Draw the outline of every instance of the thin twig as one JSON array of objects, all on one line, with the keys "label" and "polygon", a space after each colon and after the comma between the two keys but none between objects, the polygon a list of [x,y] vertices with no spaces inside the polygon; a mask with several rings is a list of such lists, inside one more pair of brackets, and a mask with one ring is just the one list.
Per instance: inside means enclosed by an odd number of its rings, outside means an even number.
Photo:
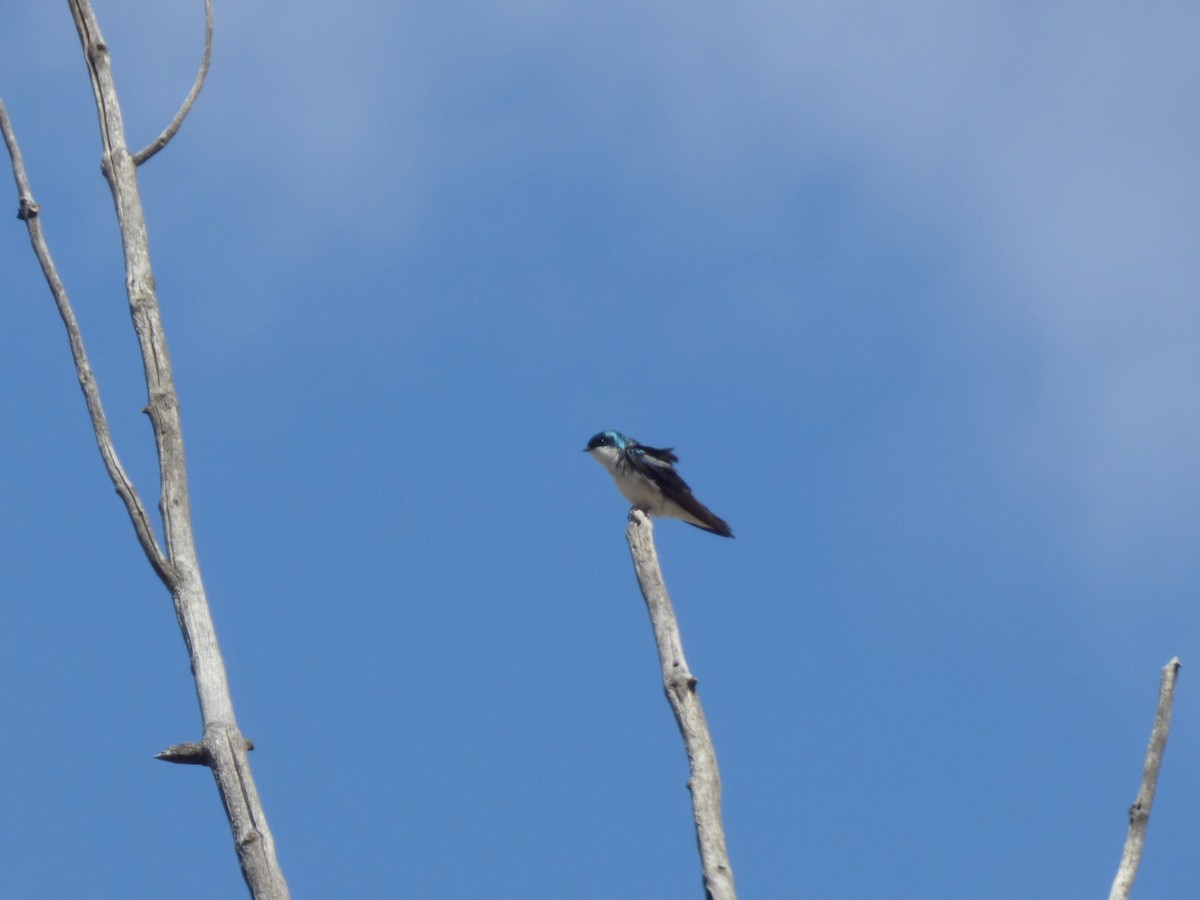
[{"label": "thin twig", "polygon": [[688,668],[676,617],[662,577],[653,540],[653,529],[649,516],[634,508],[626,534],[639,583],[651,620],[661,665],[664,689],[684,741],[691,772],[689,783],[706,897],[710,900],[736,900],[733,876],[728,857],[721,814],[721,787],[715,750],[696,689],[697,680]]},{"label": "thin twig", "polygon": [[1110,900],[1128,900],[1140,863],[1144,848],[1149,818],[1170,727],[1174,692],[1180,663],[1176,656],[1163,668],[1160,681],[1160,692],[1155,718],[1144,764],[1142,782],[1136,799],[1129,811],[1129,828],[1121,860],[1110,893]]},{"label": "thin twig", "polygon": [[19,199],[18,218],[25,221],[32,246],[66,329],[78,378],[106,470],[131,519],[138,541],[156,573],[170,587],[176,579],[176,572],[158,544],[147,512],[133,484],[123,468],[113,442],[95,378],[87,355],[78,323],[42,231],[39,206],[33,198],[19,146],[3,103],[0,100],[0,127],[10,156]]},{"label": "thin twig", "polygon": [[179,130],[197,98],[205,82],[211,60],[213,29],[213,13],[211,0],[204,0],[205,10],[205,41],[201,64],[195,80],[181,107],[172,121],[154,142],[133,155],[133,165],[139,166],[163,149]]}]

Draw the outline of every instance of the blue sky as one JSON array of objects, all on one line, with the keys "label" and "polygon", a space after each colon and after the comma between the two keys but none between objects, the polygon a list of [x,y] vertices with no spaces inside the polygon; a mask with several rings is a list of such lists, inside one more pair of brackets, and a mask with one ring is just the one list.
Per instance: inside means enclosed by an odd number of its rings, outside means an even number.
[{"label": "blue sky", "polygon": [[[607,475],[579,450],[603,427],[679,451],[683,476],[738,535],[728,542],[668,520],[656,540],[721,761],[730,852],[741,894],[748,897],[1094,898],[1109,889],[1138,782],[1162,664],[1183,658],[1176,714],[1137,896],[1186,897],[1200,880],[1197,695],[1200,334],[1200,8],[1184,4],[816,3],[292,3],[285,12],[253,1],[218,5],[213,73],[185,130],[141,172],[157,279],[181,398],[201,561],[239,712],[286,874],[296,897],[690,898],[700,894],[682,748],[661,689],[649,627],[624,546],[625,505]],[[0,796],[6,896],[228,898],[244,889],[209,775],[152,761],[162,747],[198,737],[198,712],[174,616],[101,469],[58,320],[19,223],[1,231],[0,496],[0,687],[6,723]],[[149,504],[156,502],[153,451],[86,73],[66,6],[13,1],[0,12],[0,81],[57,260],[82,323],[120,451]],[[98,2],[133,144],[149,143],[174,112],[199,62],[201,3]]]}]

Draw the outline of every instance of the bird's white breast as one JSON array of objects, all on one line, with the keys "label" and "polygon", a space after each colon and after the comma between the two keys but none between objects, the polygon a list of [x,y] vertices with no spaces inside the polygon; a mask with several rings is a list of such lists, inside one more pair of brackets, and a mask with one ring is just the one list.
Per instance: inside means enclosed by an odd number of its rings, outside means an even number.
[{"label": "bird's white breast", "polygon": [[589,451],[594,458],[606,468],[613,477],[622,495],[633,505],[650,512],[658,513],[663,505],[663,495],[656,485],[630,468],[619,465],[621,458],[621,452],[615,447],[601,446]]}]

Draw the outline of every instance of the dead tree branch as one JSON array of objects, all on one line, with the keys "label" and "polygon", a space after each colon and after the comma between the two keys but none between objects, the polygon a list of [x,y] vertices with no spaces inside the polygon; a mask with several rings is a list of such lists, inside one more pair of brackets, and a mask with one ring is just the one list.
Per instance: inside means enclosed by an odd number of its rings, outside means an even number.
[{"label": "dead tree branch", "polygon": [[78,377],[101,455],[107,472],[130,517],[138,540],[156,573],[169,587],[176,574],[158,544],[147,512],[133,484],[123,468],[113,443],[96,380],[90,365],[77,320],[45,239],[40,220],[40,207],[33,198],[20,150],[3,102],[0,100],[0,127],[10,156],[18,194],[18,217],[25,222],[32,246],[65,327]]},{"label": "dead tree branch", "polygon": [[1136,799],[1129,811],[1129,828],[1121,860],[1110,893],[1110,900],[1128,900],[1140,863],[1144,847],[1150,814],[1169,731],[1176,680],[1181,663],[1176,656],[1163,668],[1160,681],[1160,692],[1155,718],[1144,764],[1142,782]]},{"label": "dead tree branch", "polygon": [[[159,757],[172,761],[201,763],[211,768],[229,820],[243,874],[255,900],[286,900],[290,895],[276,858],[274,843],[251,773],[247,753],[252,745],[240,733],[199,567],[192,528],[179,406],[151,267],[147,231],[137,183],[135,159],[128,150],[107,46],[88,0],[69,0],[93,87],[103,147],[102,170],[112,194],[121,235],[130,312],[139,345],[148,392],[146,411],[153,426],[160,477],[160,503],[165,551],[157,544],[147,511],[117,457],[75,316],[46,244],[18,145],[4,106],[0,102],[0,128],[11,157],[18,195],[18,215],[27,225],[33,247],[65,325],[79,379],[105,466],[132,520],[137,537],[154,570],[170,592],[189,656],[203,723],[203,736],[200,744],[174,746]],[[138,156],[143,161],[171,140],[193,103],[207,73],[211,44],[211,5],[206,1],[206,48],[200,73],[180,112],[156,143]]]},{"label": "dead tree branch", "polygon": [[691,773],[688,785],[690,791],[706,896],[710,900],[737,900],[725,839],[721,811],[721,787],[715,750],[696,689],[697,680],[688,668],[674,611],[662,577],[653,540],[651,518],[634,508],[626,534],[640,587],[648,609],[659,655],[665,692],[684,741]]},{"label": "dead tree branch", "polygon": [[133,165],[139,166],[165,147],[178,131],[195,102],[206,80],[211,60],[213,28],[213,13],[211,0],[204,0],[205,10],[205,41],[201,64],[195,80],[181,107],[174,118],[154,142],[133,155]]}]

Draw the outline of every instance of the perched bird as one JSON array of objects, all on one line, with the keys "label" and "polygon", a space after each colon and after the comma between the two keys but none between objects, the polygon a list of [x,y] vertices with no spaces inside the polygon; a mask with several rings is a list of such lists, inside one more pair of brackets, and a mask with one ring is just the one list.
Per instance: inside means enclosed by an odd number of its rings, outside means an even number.
[{"label": "perched bird", "polygon": [[621,492],[635,507],[653,515],[680,519],[696,527],[724,537],[734,537],[728,524],[699,502],[672,465],[679,460],[671,448],[659,449],[642,445],[617,431],[607,430],[592,436],[585,449],[610,472]]}]

